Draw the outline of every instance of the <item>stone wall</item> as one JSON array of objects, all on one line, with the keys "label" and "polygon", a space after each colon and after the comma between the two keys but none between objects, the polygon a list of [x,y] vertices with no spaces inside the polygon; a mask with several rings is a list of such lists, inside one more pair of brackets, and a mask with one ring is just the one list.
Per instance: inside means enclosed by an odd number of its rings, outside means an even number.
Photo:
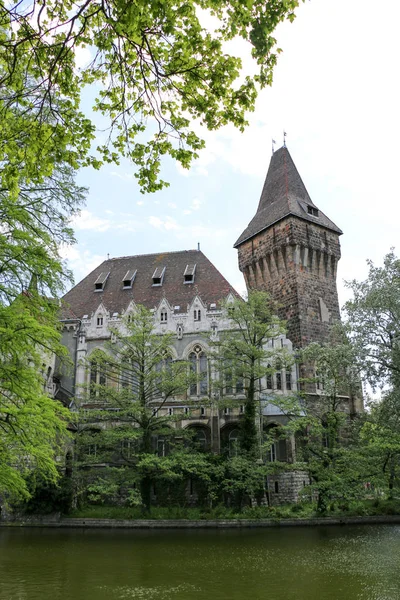
[{"label": "stone wall", "polygon": [[300,495],[305,486],[309,485],[310,481],[309,477],[306,471],[291,471],[275,475],[271,475],[267,477],[267,490],[269,494],[269,500],[271,505],[288,504],[298,503],[301,500]]},{"label": "stone wall", "polygon": [[281,305],[280,316],[288,321],[288,336],[295,347],[303,347],[312,341],[326,341],[330,324],[340,316],[336,283],[337,265],[340,255],[340,247],[338,234],[318,225],[304,221],[294,216],[289,216],[274,226],[267,229],[240,245],[238,249],[239,257],[239,268],[243,272],[248,290],[257,289],[266,291]]}]

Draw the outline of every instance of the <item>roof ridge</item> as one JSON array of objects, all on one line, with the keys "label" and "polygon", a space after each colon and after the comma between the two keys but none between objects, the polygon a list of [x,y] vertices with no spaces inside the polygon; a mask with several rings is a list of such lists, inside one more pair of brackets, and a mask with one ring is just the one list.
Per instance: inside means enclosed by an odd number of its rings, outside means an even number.
[{"label": "roof ridge", "polygon": [[109,259],[105,259],[102,264],[105,262],[117,260],[137,258],[139,257],[156,256],[162,254],[170,255],[171,254],[176,254],[194,252],[204,253],[200,250],[199,250],[195,248],[193,249],[184,250],[168,251],[164,251],[149,253],[123,256],[110,258]]}]

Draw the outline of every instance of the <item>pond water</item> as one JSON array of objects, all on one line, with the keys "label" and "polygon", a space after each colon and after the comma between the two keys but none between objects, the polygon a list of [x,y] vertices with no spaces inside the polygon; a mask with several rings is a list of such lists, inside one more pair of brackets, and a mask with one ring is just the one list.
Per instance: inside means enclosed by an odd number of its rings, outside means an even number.
[{"label": "pond water", "polygon": [[400,600],[400,526],[376,526],[300,528],[277,528],[250,530],[104,530],[13,528],[0,528],[0,600],[257,600]]}]

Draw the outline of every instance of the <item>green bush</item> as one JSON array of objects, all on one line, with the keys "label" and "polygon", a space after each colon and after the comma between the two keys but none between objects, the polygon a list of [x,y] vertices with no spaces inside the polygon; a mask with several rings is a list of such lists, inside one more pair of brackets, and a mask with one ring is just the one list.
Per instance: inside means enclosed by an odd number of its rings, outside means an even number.
[{"label": "green bush", "polygon": [[59,479],[58,485],[41,479],[32,478],[28,483],[31,495],[30,499],[17,508],[27,514],[33,515],[34,514],[41,515],[59,512],[63,514],[68,514],[71,509],[73,492],[71,478],[63,477]]}]

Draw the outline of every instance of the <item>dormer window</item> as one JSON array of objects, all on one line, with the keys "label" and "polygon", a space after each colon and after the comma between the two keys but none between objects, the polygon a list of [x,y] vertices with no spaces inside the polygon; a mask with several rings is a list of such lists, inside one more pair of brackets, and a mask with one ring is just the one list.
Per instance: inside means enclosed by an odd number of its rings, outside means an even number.
[{"label": "dormer window", "polygon": [[95,292],[99,292],[104,290],[105,284],[110,272],[106,273],[102,272],[96,280],[95,283]]},{"label": "dormer window", "polygon": [[136,276],[137,270],[128,270],[123,279],[123,289],[131,289]]},{"label": "dormer window", "polygon": [[319,210],[313,206],[309,205],[307,205],[307,210],[308,214],[313,215],[311,216],[318,217],[319,215]]},{"label": "dormer window", "polygon": [[160,315],[160,319],[161,323],[166,323],[168,318],[168,314],[166,310],[161,310]]},{"label": "dormer window", "polygon": [[187,284],[195,282],[194,281],[196,266],[196,264],[188,264],[186,267],[184,274],[184,284]]},{"label": "dormer window", "polygon": [[195,309],[194,312],[194,320],[197,321],[201,321],[201,310],[199,309]]},{"label": "dormer window", "polygon": [[98,315],[97,318],[97,327],[102,327],[103,325],[103,317],[102,315]]},{"label": "dormer window", "polygon": [[163,282],[166,267],[157,267],[154,272],[152,278],[152,285],[155,286],[161,286]]}]

